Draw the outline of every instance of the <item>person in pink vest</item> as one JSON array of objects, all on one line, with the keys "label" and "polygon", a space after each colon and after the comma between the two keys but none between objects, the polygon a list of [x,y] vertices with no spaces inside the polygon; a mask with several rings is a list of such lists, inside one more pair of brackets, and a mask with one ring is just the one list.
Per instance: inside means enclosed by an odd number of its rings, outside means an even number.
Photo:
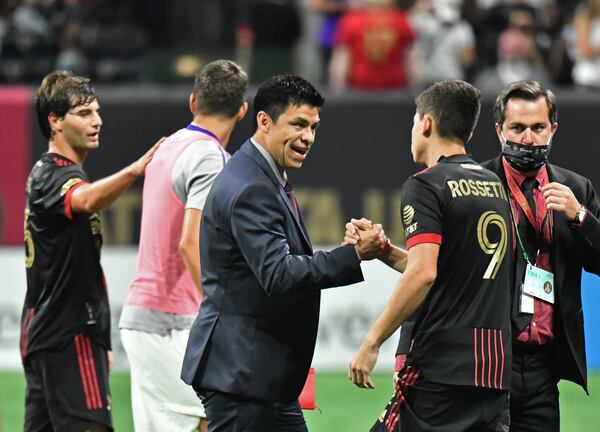
[{"label": "person in pink vest", "polygon": [[227,60],[217,60],[206,65],[197,75],[189,103],[193,121],[167,138],[155,155],[153,163],[147,168],[143,191],[142,220],[136,274],[125,302],[119,324],[123,346],[127,353],[131,368],[132,407],[135,430],[147,432],[158,431],[207,430],[204,408],[191,387],[184,384],[179,377],[190,328],[199,310],[203,292],[200,277],[199,236],[202,210],[212,183],[223,168],[229,157],[225,149],[235,124],[245,116],[248,106],[244,98],[248,85],[248,76],[238,64]]}]

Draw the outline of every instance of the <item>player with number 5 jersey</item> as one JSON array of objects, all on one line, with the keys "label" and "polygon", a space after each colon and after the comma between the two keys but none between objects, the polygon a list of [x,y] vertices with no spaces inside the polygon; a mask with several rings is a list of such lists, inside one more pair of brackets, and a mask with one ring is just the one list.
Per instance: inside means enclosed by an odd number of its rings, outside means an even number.
[{"label": "player with number 5 jersey", "polygon": [[143,175],[162,139],[136,161],[110,176],[91,182],[85,174],[83,164],[89,152],[99,148],[102,123],[98,98],[88,78],[74,75],[66,71],[54,71],[44,78],[36,94],[35,106],[41,132],[48,141],[48,151],[35,163],[27,180],[24,231],[27,291],[22,312],[20,346],[26,382],[24,432],[35,432],[45,430],[105,432],[112,431],[111,402],[108,375],[111,364],[110,315],[107,291],[100,261],[102,241],[99,211],[112,203],[131,186],[136,179]]}]

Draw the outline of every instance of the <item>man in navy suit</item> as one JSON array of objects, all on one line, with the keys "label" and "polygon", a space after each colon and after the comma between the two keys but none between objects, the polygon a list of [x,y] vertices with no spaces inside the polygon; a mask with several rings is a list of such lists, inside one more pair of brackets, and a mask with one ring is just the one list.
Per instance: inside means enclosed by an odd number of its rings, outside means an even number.
[{"label": "man in navy suit", "polygon": [[371,241],[356,247],[348,245],[326,252],[314,252],[300,212],[287,178],[286,169],[301,167],[312,146],[319,123],[319,111],[325,100],[308,81],[296,76],[285,75],[271,78],[261,85],[254,99],[256,132],[230,160],[215,182],[205,204],[200,236],[204,296],[200,313],[191,330],[182,370],[182,379],[194,388],[204,403],[210,431],[307,431],[306,425],[297,399],[303,387],[313,355],[317,333],[321,289],[355,283],[363,280],[359,261],[376,257],[385,240],[381,227],[376,225],[371,233]]}]

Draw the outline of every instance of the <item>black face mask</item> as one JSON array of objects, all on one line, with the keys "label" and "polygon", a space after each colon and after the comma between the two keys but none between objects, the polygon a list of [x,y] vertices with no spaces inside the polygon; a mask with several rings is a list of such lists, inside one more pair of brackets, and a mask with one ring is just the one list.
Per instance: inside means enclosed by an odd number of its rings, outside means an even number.
[{"label": "black face mask", "polygon": [[551,147],[550,142],[546,145],[537,146],[533,145],[526,145],[506,140],[502,147],[502,153],[510,166],[520,172],[529,172],[537,170],[545,164]]}]

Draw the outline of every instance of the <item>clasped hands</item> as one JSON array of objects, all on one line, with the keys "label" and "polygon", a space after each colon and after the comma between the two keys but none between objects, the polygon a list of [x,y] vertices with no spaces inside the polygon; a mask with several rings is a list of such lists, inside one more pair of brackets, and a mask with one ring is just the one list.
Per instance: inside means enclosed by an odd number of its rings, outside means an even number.
[{"label": "clasped hands", "polygon": [[386,251],[390,244],[389,240],[386,236],[381,224],[374,224],[369,220],[365,218],[353,219],[345,225],[346,229],[342,246],[347,245],[354,245],[359,255],[362,260],[369,260],[381,257]]}]

